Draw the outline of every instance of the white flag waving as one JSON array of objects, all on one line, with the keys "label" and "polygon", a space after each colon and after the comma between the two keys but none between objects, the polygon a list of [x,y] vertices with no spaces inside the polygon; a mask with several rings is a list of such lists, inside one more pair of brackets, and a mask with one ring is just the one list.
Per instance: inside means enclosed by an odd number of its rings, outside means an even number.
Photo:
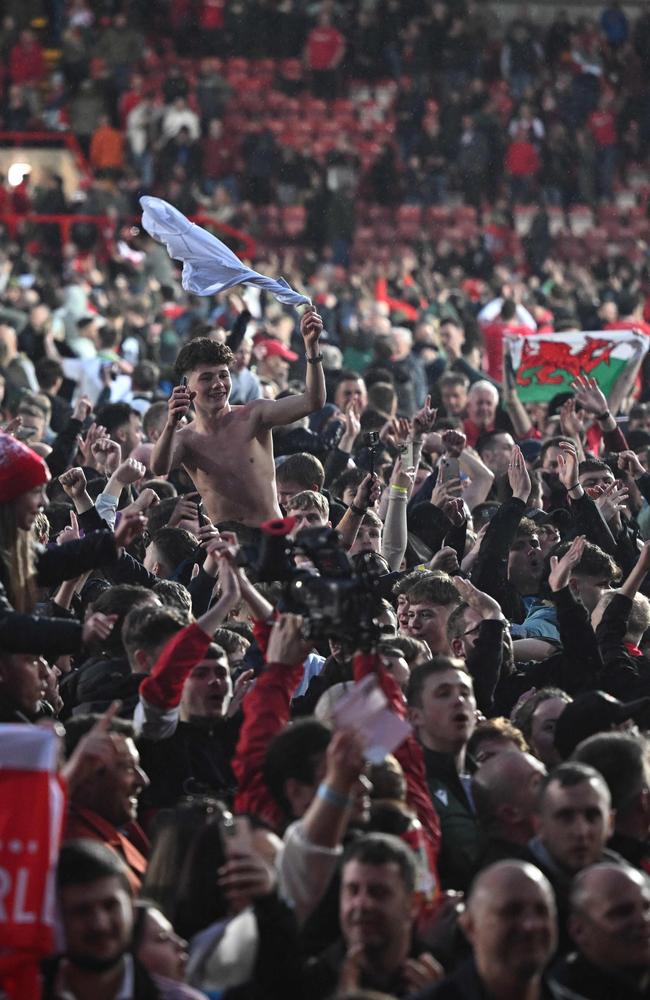
[{"label": "white flag waving", "polygon": [[142,226],[158,242],[165,244],[171,257],[183,262],[182,285],[186,291],[200,295],[212,295],[226,290],[241,283],[254,284],[272,294],[283,304],[295,306],[311,304],[310,299],[294,291],[283,278],[275,279],[263,275],[245,266],[227,246],[213,235],[190,221],[173,206],[161,199],[146,196],[139,199],[143,209]]}]

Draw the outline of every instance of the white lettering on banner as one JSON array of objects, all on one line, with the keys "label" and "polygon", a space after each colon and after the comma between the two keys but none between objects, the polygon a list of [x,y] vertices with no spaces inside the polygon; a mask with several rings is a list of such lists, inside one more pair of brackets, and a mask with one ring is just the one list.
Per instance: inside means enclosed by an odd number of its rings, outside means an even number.
[{"label": "white lettering on banner", "polygon": [[0,868],[0,921],[7,922],[7,915],[3,900],[8,896],[11,886],[11,879],[6,869]]},{"label": "white lettering on banner", "polygon": [[10,873],[6,869],[0,868],[0,921],[7,922],[9,910],[11,914],[11,920],[16,924],[31,924],[36,922],[36,914],[25,909],[25,905],[29,876],[29,868],[19,868],[16,873],[15,888],[12,906],[9,901],[12,888],[12,881]]}]

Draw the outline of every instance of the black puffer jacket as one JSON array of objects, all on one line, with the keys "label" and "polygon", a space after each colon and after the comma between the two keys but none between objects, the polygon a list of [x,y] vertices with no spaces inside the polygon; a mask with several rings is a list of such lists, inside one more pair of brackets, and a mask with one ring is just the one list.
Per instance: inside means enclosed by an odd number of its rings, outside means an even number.
[{"label": "black puffer jacket", "polygon": [[[16,612],[9,602],[6,587],[9,581],[9,569],[0,560],[0,647],[9,652],[41,653],[53,658],[69,653],[77,653],[81,647],[82,637],[82,624],[76,621],[42,617]],[[113,563],[118,555],[112,531],[102,531],[51,549],[41,549],[37,558],[37,582],[40,587],[50,588],[66,580],[73,579],[92,569]]]}]

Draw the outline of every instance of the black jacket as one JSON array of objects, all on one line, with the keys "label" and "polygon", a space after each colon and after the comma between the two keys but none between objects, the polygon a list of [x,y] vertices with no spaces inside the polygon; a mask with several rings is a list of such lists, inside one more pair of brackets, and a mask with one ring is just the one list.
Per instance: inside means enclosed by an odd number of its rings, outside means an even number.
[{"label": "black jacket", "polygon": [[508,716],[519,697],[530,688],[558,687],[574,696],[582,692],[602,687],[601,675],[603,663],[590,621],[589,615],[584,607],[574,596],[567,586],[553,595],[558,617],[558,623],[563,648],[545,659],[521,665],[517,671],[507,676],[501,675],[495,691],[491,714]]},{"label": "black jacket", "polygon": [[438,861],[438,871],[442,889],[466,890],[470,882],[481,846],[479,827],[454,761],[453,754],[439,753],[423,747],[423,753],[428,787],[431,800],[440,819],[441,831],[441,849]]},{"label": "black jacket", "polygon": [[598,687],[623,701],[633,700],[650,695],[650,665],[644,656],[633,656],[625,645],[625,637],[633,601],[622,594],[616,592],[605,610],[601,621],[596,631],[596,640],[600,649],[603,665],[599,680]]},{"label": "black jacket", "polygon": [[[341,938],[324,951],[321,955],[308,961],[305,968],[303,994],[304,998],[311,1000],[325,1000],[336,995],[341,968],[346,952],[344,943]],[[360,989],[377,991],[394,997],[401,998],[410,995],[411,989],[404,981],[400,972],[389,978],[364,973],[361,978]],[[409,957],[416,958],[428,949],[415,940],[411,946]]]},{"label": "black jacket", "polygon": [[[412,1000],[492,1000],[492,994],[488,992],[480,977],[473,958],[464,963],[452,974],[436,985],[429,987],[412,997]],[[559,992],[552,982],[545,978],[542,984],[542,1000],[564,1000],[563,994]]]},{"label": "black jacket", "polygon": [[140,805],[142,811],[173,807],[185,794],[212,794],[231,803],[236,786],[231,767],[231,762],[237,742],[242,718],[239,714],[208,727],[180,721],[172,737],[155,741],[140,739],[138,743],[142,766],[151,783],[141,794]]},{"label": "black jacket", "polygon": [[567,1000],[650,1000],[650,974],[646,971],[644,978],[636,980],[623,975],[618,976],[613,969],[595,966],[580,954],[574,952],[551,969],[550,980],[560,991],[559,995]]},{"label": "black jacket", "polygon": [[[7,596],[6,585],[9,579],[8,568],[0,560],[0,647],[9,652],[22,652],[41,653],[53,658],[66,654],[79,652],[82,640],[82,624],[77,621],[42,617],[16,612],[12,607]],[[105,531],[54,548],[42,550],[37,559],[37,582],[40,587],[50,588],[66,580],[73,579],[91,569],[115,562],[116,548],[113,533]]]},{"label": "black jacket", "polygon": [[[139,1000],[162,1000],[162,994],[142,965],[134,957],[133,962],[134,972],[133,997]],[[45,960],[41,967],[43,976],[42,1000],[56,1000],[60,995],[56,988],[56,982],[58,969],[63,956],[58,956]]]},{"label": "black jacket", "polygon": [[526,609],[521,596],[508,579],[508,558],[511,547],[514,542],[519,524],[525,512],[525,502],[511,496],[495,513],[489,524],[479,550],[471,576],[471,581],[477,588],[493,597],[500,605],[504,616],[514,623],[522,623],[526,615]]}]

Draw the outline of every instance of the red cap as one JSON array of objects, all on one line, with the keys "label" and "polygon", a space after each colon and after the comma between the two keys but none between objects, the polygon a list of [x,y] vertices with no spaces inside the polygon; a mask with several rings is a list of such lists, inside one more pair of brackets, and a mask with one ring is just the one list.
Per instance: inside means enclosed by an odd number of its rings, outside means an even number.
[{"label": "red cap", "polygon": [[267,357],[280,357],[287,361],[294,361],[298,360],[298,355],[294,352],[288,349],[281,341],[269,338],[258,341],[255,345],[255,354],[258,359],[262,360]]},{"label": "red cap", "polygon": [[50,478],[49,470],[44,460],[31,449],[11,435],[0,433],[0,503],[8,503],[34,488],[45,484]]}]

